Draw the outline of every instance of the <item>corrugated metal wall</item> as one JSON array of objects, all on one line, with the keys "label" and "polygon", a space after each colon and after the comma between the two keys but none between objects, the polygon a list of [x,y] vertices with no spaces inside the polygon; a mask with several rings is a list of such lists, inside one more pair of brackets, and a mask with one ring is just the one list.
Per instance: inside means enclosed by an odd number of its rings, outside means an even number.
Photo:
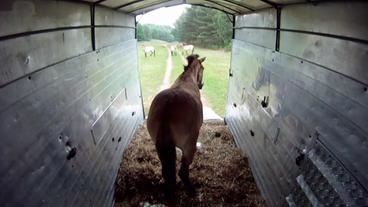
[{"label": "corrugated metal wall", "polygon": [[0,164],[0,206],[111,206],[113,202],[114,184],[122,153],[137,126],[143,119],[137,60],[137,44],[135,38],[135,17],[101,7],[93,8],[91,5],[60,1],[36,1],[5,1],[0,3],[0,121]]},{"label": "corrugated metal wall", "polygon": [[336,2],[332,3],[304,4],[286,6],[281,9],[269,9],[242,16],[237,16],[236,21],[235,39],[233,43],[229,91],[226,119],[239,147],[250,157],[251,166],[258,185],[269,206],[368,206],[368,160],[366,156],[368,152],[368,74],[367,70],[368,60],[368,4],[363,2]]}]

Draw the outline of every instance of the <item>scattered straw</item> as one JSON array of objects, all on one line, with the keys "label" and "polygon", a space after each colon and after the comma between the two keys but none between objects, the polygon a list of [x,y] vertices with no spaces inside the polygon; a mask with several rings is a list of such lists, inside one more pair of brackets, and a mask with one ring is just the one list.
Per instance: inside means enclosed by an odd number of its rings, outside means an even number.
[{"label": "scattered straw", "polygon": [[[219,122],[205,122],[202,127],[198,141],[202,144],[202,148],[197,151],[193,162],[190,168],[190,179],[197,188],[197,197],[189,197],[184,190],[183,184],[177,176],[177,206],[266,206],[257,188],[254,180],[246,157],[243,157],[240,152],[234,145],[233,138],[226,126]],[[149,136],[144,123],[137,132],[127,150],[125,151],[123,160],[121,164],[116,187],[116,206],[162,206],[166,203],[163,194],[163,181],[161,175],[161,166],[154,145]],[[180,150],[177,150],[177,170],[180,166]]]}]

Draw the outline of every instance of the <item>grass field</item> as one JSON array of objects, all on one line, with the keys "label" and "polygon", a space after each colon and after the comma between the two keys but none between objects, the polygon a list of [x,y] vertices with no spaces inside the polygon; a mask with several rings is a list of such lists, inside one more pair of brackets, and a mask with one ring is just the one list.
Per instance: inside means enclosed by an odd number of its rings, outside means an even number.
[{"label": "grass field", "polygon": [[[204,80],[205,84],[203,89],[205,98],[210,106],[218,114],[223,117],[225,112],[225,107],[227,99],[228,77],[228,72],[230,65],[230,52],[226,52],[221,50],[214,50],[198,48],[195,48],[195,53],[200,55],[202,57],[208,57],[204,63],[205,70],[204,71]],[[151,41],[149,42],[139,42],[139,66],[141,79],[144,104],[145,111],[147,116],[150,103],[158,91],[162,83],[166,68],[166,61],[168,57],[168,53],[166,48],[164,45],[169,44],[162,41]],[[173,68],[170,79],[171,85],[175,80],[183,71],[183,60],[179,54],[175,56],[172,56]],[[156,49],[156,57],[150,57],[144,58],[143,45],[153,45]]]},{"label": "grass field", "polygon": [[[203,88],[205,97],[208,103],[213,110],[222,117],[224,116],[225,112],[225,107],[227,99],[228,79],[228,71],[230,67],[230,59],[231,53],[226,51],[218,50],[214,50],[199,48],[195,48],[195,54],[199,54],[201,58],[202,57],[206,57],[206,61],[204,63],[204,82],[205,84]],[[172,75],[171,80],[175,80],[178,75],[183,71],[183,62],[180,56],[173,56],[173,71]]]},{"label": "grass field", "polygon": [[[164,46],[165,42],[159,41],[152,41],[148,42],[138,42],[139,68],[141,82],[143,98],[144,102],[144,108],[147,116],[148,112],[149,106],[154,96],[157,92],[162,83],[164,75],[166,68],[168,53],[166,47]],[[155,47],[156,51],[156,57],[144,57],[143,45],[150,45]]]},{"label": "grass field", "polygon": [[223,117],[225,113],[225,108],[227,99],[228,79],[228,73],[230,66],[230,61],[231,53],[220,50],[212,50],[199,48],[195,48],[195,53],[200,55],[201,57],[205,56],[206,60],[203,65],[205,69],[204,72],[204,80],[205,84],[203,88],[205,96],[209,104],[213,109],[218,114]]},{"label": "grass field", "polygon": [[175,81],[180,74],[184,71],[184,67],[183,64],[184,64],[180,55],[178,54],[173,56],[172,55],[173,68],[170,79],[171,84]]}]

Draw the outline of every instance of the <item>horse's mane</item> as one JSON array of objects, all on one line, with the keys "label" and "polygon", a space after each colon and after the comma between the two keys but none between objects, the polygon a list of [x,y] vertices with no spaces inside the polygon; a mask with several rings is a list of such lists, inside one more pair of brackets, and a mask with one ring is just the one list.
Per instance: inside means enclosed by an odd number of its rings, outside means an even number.
[{"label": "horse's mane", "polygon": [[194,60],[199,58],[199,55],[198,54],[194,54],[187,57],[187,59],[188,65],[186,66],[184,66],[184,70],[186,71]]}]

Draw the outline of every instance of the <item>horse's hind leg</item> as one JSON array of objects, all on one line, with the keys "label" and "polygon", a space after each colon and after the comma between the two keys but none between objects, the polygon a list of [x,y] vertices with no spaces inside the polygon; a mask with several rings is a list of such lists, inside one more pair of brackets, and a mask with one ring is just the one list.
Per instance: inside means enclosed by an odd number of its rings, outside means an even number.
[{"label": "horse's hind leg", "polygon": [[188,190],[189,194],[194,195],[195,193],[195,189],[191,182],[190,183],[189,174],[189,167],[193,160],[194,154],[196,149],[195,147],[192,149],[188,150],[184,150],[183,153],[181,163],[181,167],[179,171],[179,176],[183,182],[186,189]]},{"label": "horse's hind leg", "polygon": [[172,144],[159,143],[161,142],[159,141],[156,142],[156,147],[160,161],[161,161],[162,169],[162,175],[164,179],[165,185],[165,194],[171,197],[175,196],[176,175],[176,166],[175,168],[176,162],[176,153],[175,146]]}]

